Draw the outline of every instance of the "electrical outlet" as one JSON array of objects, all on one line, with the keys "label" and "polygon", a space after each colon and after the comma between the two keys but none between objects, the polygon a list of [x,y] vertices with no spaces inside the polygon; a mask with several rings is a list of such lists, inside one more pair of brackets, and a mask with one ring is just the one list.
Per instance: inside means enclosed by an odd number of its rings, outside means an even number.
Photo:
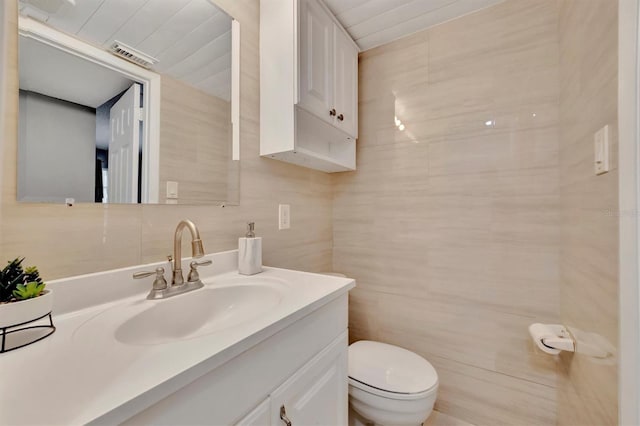
[{"label": "electrical outlet", "polygon": [[290,219],[291,221],[290,212],[290,205],[288,204],[280,204],[279,207],[279,230],[283,230],[291,228],[290,227]]}]

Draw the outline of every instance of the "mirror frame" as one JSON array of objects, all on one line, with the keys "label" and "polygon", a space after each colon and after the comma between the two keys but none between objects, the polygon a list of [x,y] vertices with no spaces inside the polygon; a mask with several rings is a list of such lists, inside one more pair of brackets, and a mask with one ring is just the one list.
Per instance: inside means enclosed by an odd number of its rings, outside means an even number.
[{"label": "mirror frame", "polygon": [[[54,29],[29,17],[19,16],[18,27],[18,35],[30,38],[119,73],[130,79],[138,82],[144,86],[143,97],[145,119],[144,124],[144,136],[142,144],[143,157],[141,174],[142,184],[141,204],[159,204],[160,121],[161,89],[161,74],[143,68],[118,57],[106,51],[81,40]],[[240,161],[240,134],[239,130],[240,116],[240,25],[238,21],[229,15],[232,21],[232,46],[231,109],[232,142],[231,161]],[[239,205],[239,193],[236,200],[224,200],[223,205]]]}]

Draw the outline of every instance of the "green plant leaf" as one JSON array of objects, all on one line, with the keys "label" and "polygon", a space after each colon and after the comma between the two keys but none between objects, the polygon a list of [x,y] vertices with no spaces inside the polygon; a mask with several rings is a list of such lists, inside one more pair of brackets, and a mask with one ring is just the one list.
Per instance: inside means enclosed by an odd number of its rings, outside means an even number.
[{"label": "green plant leaf", "polygon": [[13,296],[18,300],[23,300],[37,297],[41,294],[45,287],[45,283],[40,283],[33,281],[25,285],[21,284],[18,284],[13,292]]},{"label": "green plant leaf", "polygon": [[23,277],[24,272],[21,265],[25,258],[17,258],[12,261],[9,261],[6,267],[0,271],[0,302],[7,302],[12,298],[12,294],[17,285],[24,282]]}]

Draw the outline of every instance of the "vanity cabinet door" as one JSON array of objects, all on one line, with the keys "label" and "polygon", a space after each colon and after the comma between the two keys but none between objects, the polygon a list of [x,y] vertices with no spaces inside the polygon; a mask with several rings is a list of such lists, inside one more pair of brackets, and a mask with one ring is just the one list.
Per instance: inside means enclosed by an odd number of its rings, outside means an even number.
[{"label": "vanity cabinet door", "polygon": [[353,43],[341,29],[335,26],[334,35],[334,101],[336,112],[336,118],[335,125],[353,138],[357,138],[358,124],[357,125],[358,79],[358,52]]},{"label": "vanity cabinet door", "polygon": [[334,90],[333,73],[333,52],[334,22],[316,0],[300,0],[299,44],[299,105],[309,112],[323,120],[332,123],[335,117],[333,101]]},{"label": "vanity cabinet door", "polygon": [[235,426],[271,426],[270,398],[268,398],[259,405],[246,416],[238,422],[237,422]]},{"label": "vanity cabinet door", "polygon": [[347,350],[348,344],[346,332],[316,356],[271,394],[270,400],[271,410],[271,425],[285,426],[314,425],[346,425],[348,412]]}]

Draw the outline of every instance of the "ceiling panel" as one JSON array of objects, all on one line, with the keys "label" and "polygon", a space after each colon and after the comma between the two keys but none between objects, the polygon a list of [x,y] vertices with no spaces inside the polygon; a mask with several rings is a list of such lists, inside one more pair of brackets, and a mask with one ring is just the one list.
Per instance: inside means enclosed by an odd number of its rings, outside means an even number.
[{"label": "ceiling panel", "polygon": [[137,48],[137,46],[156,31],[175,14],[188,4],[190,0],[150,0],[141,8],[117,31],[110,38],[114,40],[118,40]]},{"label": "ceiling panel", "polygon": [[208,61],[205,66],[199,67],[194,70],[185,73],[183,78],[195,84],[200,83],[210,77],[226,72],[226,65],[227,61],[231,59],[229,54],[226,55],[222,56],[213,61]]},{"label": "ceiling panel", "polygon": [[406,22],[416,17],[428,15],[438,9],[456,2],[457,0],[415,0],[390,10],[380,13],[349,27],[349,31],[356,38],[361,39],[369,35],[379,32],[381,28],[389,28]]},{"label": "ceiling panel", "polygon": [[156,56],[170,46],[190,32],[218,13],[217,9],[211,7],[207,2],[199,1],[193,1],[164,23],[154,32],[137,46],[138,49],[151,55]]},{"label": "ceiling panel", "polygon": [[231,24],[227,15],[223,13],[218,13],[201,25],[170,46],[155,57],[160,60],[161,66],[165,69],[179,63],[195,51],[215,39],[231,30]]},{"label": "ceiling panel", "polygon": [[228,52],[226,46],[231,43],[231,33],[230,31],[217,38],[174,65],[166,71],[170,74],[180,78],[197,71],[203,69],[214,61],[224,57]]},{"label": "ceiling panel", "polygon": [[[346,27],[350,27],[374,17],[395,9],[413,1],[411,0],[365,0],[367,1],[358,0],[358,4],[344,9],[340,14],[339,21]],[[341,4],[345,6],[353,1],[348,0]],[[431,0],[426,0],[425,3],[427,3]],[[337,2],[328,2],[330,4]]]},{"label": "ceiling panel", "polygon": [[363,51],[392,41],[441,23],[499,3],[505,0],[324,0],[327,5]]},{"label": "ceiling panel", "polygon": [[133,16],[140,8],[146,4],[148,0],[103,0],[103,3],[94,12],[76,33],[78,37],[86,41],[89,41],[98,45],[102,45],[108,42],[111,35],[113,34]]},{"label": "ceiling panel", "polygon": [[32,91],[56,98],[95,108],[99,106],[131,86],[133,82],[125,78],[121,74],[48,45],[26,37],[19,37],[20,48],[19,63],[19,73],[20,89]]},{"label": "ceiling panel", "polygon": [[66,5],[56,14],[50,16],[48,22],[52,26],[68,33],[75,34],[101,5],[106,0],[84,0],[76,3],[76,6]]},{"label": "ceiling panel", "polygon": [[336,2],[331,8],[334,14],[338,14],[348,10],[353,9],[371,1],[369,0],[346,0],[344,1]]},{"label": "ceiling panel", "polygon": [[[230,91],[212,83],[231,81],[231,18],[208,0],[77,0],[75,7],[66,5],[56,12],[48,15],[47,25],[75,36],[80,39],[108,50],[116,40],[160,61],[152,69],[170,76],[216,96]],[[20,0],[22,6],[28,4],[29,0]],[[211,87],[205,83],[211,81]],[[224,100],[230,100],[228,95]]]}]

